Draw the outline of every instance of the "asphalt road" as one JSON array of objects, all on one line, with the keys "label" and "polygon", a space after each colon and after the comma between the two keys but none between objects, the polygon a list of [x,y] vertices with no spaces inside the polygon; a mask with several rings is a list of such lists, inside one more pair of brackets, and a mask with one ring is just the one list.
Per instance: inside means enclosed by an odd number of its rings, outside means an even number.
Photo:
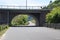
[{"label": "asphalt road", "polygon": [[45,27],[10,27],[6,33],[5,32],[6,35],[1,39],[4,40],[60,40],[60,30],[56,29],[49,28]]}]

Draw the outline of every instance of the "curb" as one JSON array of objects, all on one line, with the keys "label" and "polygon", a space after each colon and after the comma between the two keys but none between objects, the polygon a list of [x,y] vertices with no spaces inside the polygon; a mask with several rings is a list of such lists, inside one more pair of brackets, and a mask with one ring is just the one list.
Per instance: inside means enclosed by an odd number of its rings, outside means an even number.
[{"label": "curb", "polygon": [[0,40],[2,40],[2,39],[6,34],[5,32],[0,38]]},{"label": "curb", "polygon": [[7,30],[0,38],[0,40],[2,40],[6,34]]},{"label": "curb", "polygon": [[2,40],[4,36],[5,36],[7,31],[9,30],[7,28],[7,30],[0,38],[0,40]]}]

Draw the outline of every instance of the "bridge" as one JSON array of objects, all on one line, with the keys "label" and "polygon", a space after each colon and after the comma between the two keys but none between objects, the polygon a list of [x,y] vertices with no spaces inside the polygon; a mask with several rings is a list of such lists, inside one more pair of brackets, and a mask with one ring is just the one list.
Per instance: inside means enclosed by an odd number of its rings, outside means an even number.
[{"label": "bridge", "polygon": [[0,24],[9,24],[9,26],[11,22],[14,17],[20,14],[24,14],[31,15],[36,18],[36,26],[43,26],[45,22],[45,20],[46,14],[50,12],[52,10],[50,9],[41,9],[44,7],[40,6],[26,6],[28,7],[24,6],[10,6],[4,5],[0,5]]}]

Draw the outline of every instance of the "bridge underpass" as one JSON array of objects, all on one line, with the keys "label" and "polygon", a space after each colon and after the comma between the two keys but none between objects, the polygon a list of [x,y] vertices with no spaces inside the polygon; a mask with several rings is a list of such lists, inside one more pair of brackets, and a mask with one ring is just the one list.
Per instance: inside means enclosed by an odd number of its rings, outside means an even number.
[{"label": "bridge underpass", "polygon": [[10,23],[13,18],[14,17],[20,14],[27,14],[32,15],[37,19],[36,22],[37,20],[36,26],[43,26],[43,25],[45,22],[45,18],[47,13],[51,11],[49,10],[22,10],[18,9],[20,10],[10,9],[0,9],[0,13],[1,17],[0,15],[1,20],[0,18],[0,24],[9,24],[10,26]]},{"label": "bridge underpass", "polygon": [[[16,16],[20,14],[25,14],[34,16],[36,19],[36,25],[37,27],[44,26],[46,14],[50,12],[50,9],[41,9],[42,7],[39,9],[40,8],[36,9],[13,9],[6,7],[8,8],[2,8],[4,7],[0,8],[0,24],[7,24],[11,26],[10,24],[11,24],[12,19]],[[39,7],[39,6],[38,5],[38,7]],[[31,25],[31,27],[32,27],[32,26]]]}]

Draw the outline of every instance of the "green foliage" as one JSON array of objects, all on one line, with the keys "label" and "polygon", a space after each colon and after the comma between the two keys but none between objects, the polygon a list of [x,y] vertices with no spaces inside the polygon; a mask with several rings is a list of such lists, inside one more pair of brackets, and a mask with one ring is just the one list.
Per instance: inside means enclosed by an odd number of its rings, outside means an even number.
[{"label": "green foliage", "polygon": [[55,0],[55,1],[51,3],[46,7],[42,8],[45,9],[52,9],[59,6],[60,8],[60,0]]},{"label": "green foliage", "polygon": [[1,30],[1,25],[0,27],[0,32]]},{"label": "green foliage", "polygon": [[14,24],[16,26],[23,25],[27,25],[28,17],[28,15],[26,15],[20,14],[22,15],[18,15],[12,19],[11,23],[14,27]]},{"label": "green foliage", "polygon": [[3,24],[1,25],[0,26],[0,31],[1,31],[9,27],[8,25]]},{"label": "green foliage", "polygon": [[51,23],[60,23],[60,7],[58,7],[54,8],[51,12],[52,13],[48,13],[46,16],[46,22]]}]

